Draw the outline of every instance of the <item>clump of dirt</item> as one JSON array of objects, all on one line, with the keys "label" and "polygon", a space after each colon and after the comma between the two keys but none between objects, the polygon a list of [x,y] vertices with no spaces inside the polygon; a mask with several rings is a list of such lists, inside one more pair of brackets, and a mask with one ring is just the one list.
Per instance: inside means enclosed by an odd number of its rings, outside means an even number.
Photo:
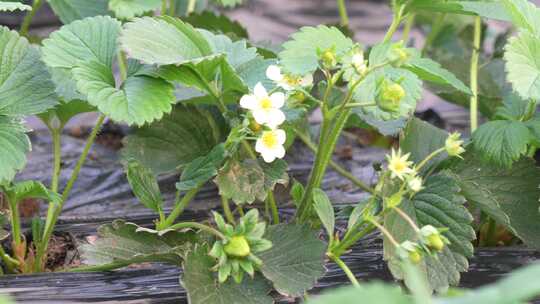
[{"label": "clump of dirt", "polygon": [[47,260],[46,265],[47,271],[54,271],[67,268],[72,268],[81,265],[79,253],[77,249],[76,244],[74,237],[70,234],[66,233],[61,233],[63,234],[53,235],[49,243]]}]

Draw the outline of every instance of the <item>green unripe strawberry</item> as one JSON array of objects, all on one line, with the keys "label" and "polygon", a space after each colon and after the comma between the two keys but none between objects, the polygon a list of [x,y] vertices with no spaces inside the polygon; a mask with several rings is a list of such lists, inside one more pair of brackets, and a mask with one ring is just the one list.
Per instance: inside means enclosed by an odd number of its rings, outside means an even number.
[{"label": "green unripe strawberry", "polygon": [[235,257],[240,257],[240,258],[249,256],[250,252],[250,247],[247,240],[244,236],[235,236],[230,239],[228,243],[224,246],[224,250],[227,255]]}]

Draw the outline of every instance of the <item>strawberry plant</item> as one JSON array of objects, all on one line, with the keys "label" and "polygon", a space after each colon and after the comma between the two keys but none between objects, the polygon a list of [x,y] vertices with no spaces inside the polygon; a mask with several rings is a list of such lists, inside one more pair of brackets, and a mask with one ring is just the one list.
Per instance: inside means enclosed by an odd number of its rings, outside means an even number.
[{"label": "strawberry plant", "polygon": [[[276,51],[247,40],[247,31],[239,24],[205,9],[203,1],[47,1],[65,25],[35,46],[27,42],[28,26],[42,1],[36,0],[32,7],[15,2],[0,2],[0,10],[30,10],[19,33],[0,27],[0,48],[4,51],[0,64],[0,185],[9,206],[10,231],[2,232],[2,240],[11,237],[11,246],[0,252],[6,270],[11,273],[44,272],[48,244],[58,219],[100,129],[107,119],[131,126],[121,156],[133,195],[157,216],[151,229],[118,219],[99,228],[97,241],[80,247],[85,265],[72,271],[111,270],[143,262],[163,262],[182,268],[181,284],[187,290],[190,303],[274,303],[270,291],[294,298],[305,296],[324,273],[326,258],[339,266],[356,287],[362,285],[341,258],[367,235],[378,231],[383,238],[384,256],[395,279],[404,281],[418,301],[429,302],[432,291],[443,293],[460,282],[460,273],[467,271],[477,235],[481,245],[498,245],[497,230],[504,229],[532,248],[540,248],[540,172],[532,158],[540,142],[540,129],[536,103],[540,95],[538,55],[540,9],[526,0],[460,1],[391,0],[393,20],[383,40],[367,49],[335,27],[323,25],[301,28]],[[377,182],[368,186],[331,160],[344,128],[352,127],[373,129],[386,136],[399,136],[399,145],[390,150],[383,165],[376,168]],[[54,165],[50,187],[36,181],[15,181],[15,174],[23,169],[30,144],[22,118],[36,114],[45,122],[52,136]],[[413,117],[424,88],[470,109],[470,139],[457,132],[449,133]],[[60,184],[62,130],[71,118],[86,111],[100,114],[66,186]],[[369,198],[341,211],[348,223],[338,222],[334,204],[321,185],[329,166],[369,194]],[[198,222],[181,220],[187,207],[208,182],[217,186],[221,205],[207,221]],[[503,44],[502,54],[487,54],[483,48],[483,21],[491,18],[513,23],[518,33]],[[289,178],[286,155],[297,137],[316,155],[306,184]],[[18,203],[25,198],[38,198],[50,202],[45,220],[33,220],[31,244],[21,231]],[[423,49],[415,49],[409,41],[409,32],[424,14],[436,14]],[[377,285],[341,293],[346,297],[361,291],[374,297],[395,297],[395,301],[408,302],[410,298],[387,286]],[[158,180],[159,174],[179,174],[172,210],[168,211]],[[295,216],[280,216],[278,206],[285,203],[275,194],[277,187],[290,186]],[[464,45],[452,19],[472,21],[470,39]],[[311,140],[308,117],[317,110],[323,115],[316,140]],[[338,1],[342,27],[349,25],[345,0]],[[482,76],[489,66],[497,89],[489,90]],[[235,6],[239,1],[215,0],[211,6]],[[467,54],[467,60],[457,60],[449,48]],[[487,289],[464,298],[479,299],[491,291]],[[404,23],[403,40],[394,39]],[[480,125],[479,112],[489,121]]]}]

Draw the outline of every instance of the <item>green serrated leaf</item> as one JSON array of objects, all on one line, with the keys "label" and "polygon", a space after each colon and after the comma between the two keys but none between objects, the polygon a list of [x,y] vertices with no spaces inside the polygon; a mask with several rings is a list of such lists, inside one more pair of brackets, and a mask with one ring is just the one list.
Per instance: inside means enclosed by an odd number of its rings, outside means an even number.
[{"label": "green serrated leaf", "polygon": [[422,58],[419,56],[415,56],[403,66],[404,68],[409,70],[416,74],[418,77],[424,81],[435,83],[441,85],[446,85],[451,86],[456,89],[467,94],[471,95],[472,93],[470,89],[460,80],[452,73],[446,69],[442,68],[440,64],[428,58]]},{"label": "green serrated leaf", "polygon": [[127,165],[127,178],[132,190],[135,195],[144,206],[157,212],[161,210],[164,202],[155,174],[149,169],[143,166],[138,161],[130,160]]},{"label": "green serrated leaf", "polygon": [[168,82],[164,80],[147,76],[132,76],[127,78],[122,84],[121,88],[117,90],[113,73],[110,68],[98,62],[92,61],[88,61],[84,63],[79,63],[77,67],[73,69],[73,74],[77,82],[78,91],[88,96],[88,102],[96,107],[103,113],[112,119],[119,122],[124,122],[130,125],[141,125],[162,119],[163,115],[168,113],[172,110],[172,106],[176,101],[174,94],[174,86]]},{"label": "green serrated leaf", "polygon": [[233,160],[231,160],[226,166],[219,171],[215,181],[219,188],[219,194],[229,199],[232,199],[237,205],[246,204],[252,204],[261,194],[265,192],[265,175],[263,170],[256,160],[245,160],[241,162]]},{"label": "green serrated leaf", "polygon": [[125,146],[122,152],[124,159],[134,158],[146,167],[150,168],[157,174],[168,172],[173,172],[197,158],[206,155],[218,144],[222,141],[224,131],[210,112],[196,107],[180,105],[176,105],[172,112],[159,121],[151,125],[138,128],[125,139]]},{"label": "green serrated leaf", "polygon": [[[444,234],[449,240],[451,244],[445,247],[438,257],[424,256],[420,266],[423,273],[432,290],[442,291],[459,283],[460,273],[467,270],[468,266],[467,257],[473,256],[473,246],[471,242],[476,237],[475,232],[471,225],[473,218],[464,205],[465,199],[460,194],[460,188],[455,180],[447,174],[443,173],[431,176],[425,180],[425,189],[418,193],[410,200],[404,200],[399,207],[406,213],[421,227],[425,225],[431,225],[437,228],[449,228]],[[398,242],[415,239],[416,233],[405,220],[393,211],[385,219],[385,226]],[[399,262],[395,258],[395,247],[385,239],[384,248],[385,258],[389,260],[389,265],[392,272],[397,278],[404,279]]]},{"label": "green serrated leaf", "polygon": [[272,248],[259,254],[259,258],[264,262],[261,268],[263,275],[273,283],[275,289],[282,294],[288,296],[302,296],[305,292],[314,287],[315,283],[325,273],[324,260],[326,248],[326,244],[317,237],[317,233],[306,226],[295,225],[291,224],[281,224],[268,227],[265,238],[271,241],[273,245]]},{"label": "green serrated leaf", "polygon": [[514,163],[511,169],[498,168],[484,164],[471,153],[465,155],[465,161],[459,163],[452,170],[456,175],[463,194],[469,202],[475,205],[487,214],[512,231],[528,245],[535,248],[540,248],[540,218],[538,197],[540,197],[540,170],[532,160],[524,159]]},{"label": "green serrated leaf", "polygon": [[177,191],[188,191],[197,187],[206,182],[217,174],[219,168],[225,157],[225,149],[223,143],[215,147],[208,155],[197,158],[188,164],[183,170],[179,181],[176,185]]},{"label": "green serrated leaf", "polygon": [[389,121],[410,116],[415,111],[417,102],[422,96],[422,81],[413,73],[407,70],[399,68],[387,67],[370,73],[355,91],[353,98],[356,102],[363,103],[375,103],[377,99],[378,89],[378,82],[382,79],[395,82],[400,84],[406,93],[405,97],[400,102],[399,110],[395,112],[386,112],[377,106],[359,107],[354,108],[352,112],[369,115],[377,120]]},{"label": "green serrated leaf", "polygon": [[55,88],[50,75],[46,67],[41,61],[39,49],[30,45],[26,38],[20,37],[18,33],[0,25],[0,52],[2,56],[0,59],[0,115],[28,115],[41,113],[55,106],[59,102],[55,93]]},{"label": "green serrated leaf", "polygon": [[92,17],[102,15],[109,15],[108,6],[109,0],[94,0],[90,1],[86,0],[47,0],[47,1],[54,12],[60,19],[64,24],[68,24],[74,21],[86,18],[87,17]]},{"label": "green serrated leaf", "polygon": [[273,191],[275,186],[278,184],[287,185],[289,181],[289,177],[287,171],[288,166],[287,162],[281,159],[276,159],[271,163],[267,163],[263,161],[259,160],[259,164],[262,169],[264,173],[264,184],[265,188],[264,192],[258,195],[258,199],[262,201],[265,200],[269,191]]},{"label": "green serrated leaf", "polygon": [[[61,101],[55,108],[50,110],[45,113],[39,115],[39,117],[49,128],[54,129],[63,129],[68,122],[73,118],[78,115],[83,113],[94,112],[98,110],[89,104],[85,101],[79,100],[73,100],[66,103]],[[59,121],[61,125],[56,125]]]},{"label": "green serrated leaf", "polygon": [[14,202],[10,203],[18,203],[25,199],[33,198],[34,199],[42,199],[55,204],[60,204],[63,198],[55,192],[51,191],[40,182],[34,181],[25,181],[16,183],[10,186],[4,187],[5,194]]},{"label": "green serrated leaf", "polygon": [[222,14],[218,14],[210,11],[204,11],[200,13],[191,14],[185,18],[183,20],[197,28],[205,29],[211,31],[240,38],[248,38],[248,32],[241,24],[236,21],[231,19],[227,16]]},{"label": "green serrated leaf", "polygon": [[30,150],[31,144],[26,132],[28,131],[19,120],[15,120],[4,116],[0,116],[0,184],[11,181],[14,177],[16,173],[24,168],[26,164],[26,155]]},{"label": "green serrated leaf", "polygon": [[324,191],[320,189],[315,189],[313,193],[314,208],[318,216],[326,230],[330,238],[332,238],[334,234],[335,222],[335,215],[333,206],[328,197]]},{"label": "green serrated leaf", "polygon": [[212,50],[210,45],[202,35],[190,25],[176,18],[165,16],[163,17],[146,17],[140,18],[126,24],[119,40],[122,48],[130,58],[136,59],[147,64],[156,64],[161,65],[185,63],[208,56],[212,54]]},{"label": "green serrated leaf", "polygon": [[8,2],[0,1],[0,12],[3,11],[7,11],[12,12],[16,10],[25,11],[31,11],[32,9],[32,7],[28,5],[26,5],[20,2]]},{"label": "green serrated leaf", "polygon": [[110,10],[114,12],[116,17],[122,19],[131,19],[138,16],[141,16],[145,13],[153,11],[159,9],[161,6],[162,0],[110,0],[108,5]]},{"label": "green serrated leaf", "polygon": [[474,132],[472,137],[474,150],[478,152],[485,160],[504,167],[509,167],[523,155],[527,152],[527,148],[532,139],[532,135],[526,125],[520,121],[497,120],[486,123],[482,125]]},{"label": "green serrated leaf", "polygon": [[322,25],[315,27],[302,27],[299,32],[294,33],[291,40],[283,44],[283,51],[279,53],[281,64],[286,71],[295,75],[304,75],[313,72],[319,68],[319,56],[318,52],[322,52],[331,49],[335,52],[337,57],[342,56],[353,47],[353,41],[347,37],[338,29],[334,27],[329,27]]},{"label": "green serrated leaf", "polygon": [[98,229],[98,239],[91,244],[85,244],[79,247],[84,264],[89,265],[98,265],[116,263],[120,267],[138,263],[153,262],[161,262],[179,266],[191,243],[196,240],[193,232],[184,232],[170,231],[162,234],[144,229],[135,224],[126,222],[122,220],[116,220],[110,224],[101,225]]},{"label": "green serrated leaf", "polygon": [[527,0],[501,0],[502,4],[504,5],[514,24],[519,28],[527,30],[532,33],[538,34],[540,31],[540,10],[535,4],[530,2]]},{"label": "green serrated leaf", "polygon": [[117,20],[107,16],[98,16],[76,21],[62,27],[48,38],[43,41],[43,60],[50,68],[62,68],[71,69],[77,66],[82,62],[88,62],[92,61],[100,63],[110,69],[117,50],[117,38],[121,28],[121,23]]},{"label": "green serrated leaf", "polygon": [[507,76],[508,80],[523,99],[540,99],[540,37],[534,35],[529,32],[525,31],[520,33],[517,37],[512,37],[506,47],[505,57],[506,63],[506,68],[508,72]]},{"label": "green serrated leaf", "polygon": [[238,284],[231,280],[219,285],[216,274],[210,270],[215,265],[216,261],[208,255],[209,250],[207,245],[195,247],[187,256],[183,266],[184,271],[181,280],[182,285],[187,291],[189,304],[223,304],[227,303],[244,304],[270,304],[275,303],[269,294],[271,290],[270,284],[260,276],[256,275],[254,279],[245,276],[242,283]]},{"label": "green serrated leaf", "polygon": [[[432,125],[417,118],[414,118],[409,121],[405,130],[403,138],[400,142],[400,147],[404,153],[410,153],[410,156],[409,160],[417,164],[424,160],[429,155],[436,150],[445,146],[445,142],[448,136],[447,132]],[[428,172],[442,162],[447,156],[444,152],[429,161],[422,170],[424,172]]]},{"label": "green serrated leaf", "polygon": [[478,15],[486,18],[504,21],[509,21],[510,17],[502,3],[488,0],[489,1],[459,1],[427,0],[413,0],[408,7],[408,10],[413,11],[421,11],[445,13],[472,15]]}]

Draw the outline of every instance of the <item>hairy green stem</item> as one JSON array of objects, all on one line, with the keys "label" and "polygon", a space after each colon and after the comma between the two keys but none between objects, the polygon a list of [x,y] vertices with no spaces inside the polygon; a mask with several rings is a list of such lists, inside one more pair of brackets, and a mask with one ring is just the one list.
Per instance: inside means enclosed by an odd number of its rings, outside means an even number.
[{"label": "hairy green stem", "polygon": [[383,40],[383,44],[384,43],[391,41],[392,37],[399,27],[401,23],[403,16],[403,14],[405,9],[405,5],[401,5],[395,10],[392,22]]},{"label": "hairy green stem", "polygon": [[226,197],[222,196],[221,197],[222,207],[226,218],[229,223],[234,224],[235,224],[235,219],[232,212],[229,204],[229,200]]},{"label": "hairy green stem", "polygon": [[482,20],[480,16],[475,17],[474,28],[473,47],[471,59],[470,70],[470,86],[472,93],[470,100],[470,125],[471,133],[477,129],[478,125],[478,65],[481,43]]},{"label": "hairy green stem", "polygon": [[127,79],[127,61],[125,53],[121,50],[119,50],[117,55],[118,61],[119,70],[121,79],[123,80]]},{"label": "hairy green stem", "polygon": [[398,207],[393,207],[392,209],[409,224],[409,225],[416,233],[420,232],[420,230],[416,223],[412,220],[413,219],[402,210]]},{"label": "hairy green stem", "polygon": [[167,15],[167,12],[168,0],[162,0],[161,7],[161,14],[162,16]]},{"label": "hairy green stem", "polygon": [[274,195],[272,191],[269,191],[268,194],[267,199],[266,199],[269,203],[271,209],[274,226],[280,223],[279,214],[276,202]]},{"label": "hairy green stem", "polygon": [[404,27],[402,35],[402,39],[405,43],[406,45],[409,40],[411,31],[415,23],[416,13],[415,15],[414,13],[409,16],[408,16],[405,24]]},{"label": "hairy green stem", "polygon": [[0,256],[5,265],[7,269],[10,273],[15,273],[16,268],[20,265],[20,262],[7,254],[2,246],[0,246]]},{"label": "hairy green stem", "polygon": [[171,16],[175,16],[176,14],[176,0],[170,0],[169,3],[169,15]]},{"label": "hairy green stem", "polygon": [[195,228],[213,235],[217,237],[222,240],[225,240],[226,238],[221,232],[209,226],[196,222],[181,222],[183,223],[178,223],[171,226],[170,229],[175,230],[179,230],[189,228]]},{"label": "hairy green stem", "polygon": [[346,8],[345,0],[337,0],[338,7],[339,11],[340,19],[340,25],[346,27],[349,25],[349,19],[347,11],[347,6]]},{"label": "hairy green stem", "polygon": [[333,248],[332,247],[331,251],[334,255],[339,257],[340,256],[347,251],[351,247],[368,234],[374,231],[375,230],[375,226],[371,225],[369,225],[365,227],[365,228],[358,232],[353,234],[347,234],[340,243]]},{"label": "hairy green stem", "polygon": [[[339,174],[346,178],[359,188],[365,191],[374,194],[375,190],[357,178],[333,160],[329,160],[329,166]],[[318,149],[309,137],[295,129],[295,132],[298,137],[314,154],[318,154]]]},{"label": "hairy green stem", "polygon": [[28,34],[29,28],[31,24],[32,20],[41,6],[42,6],[43,2],[42,0],[34,0],[31,11],[27,13],[21,25],[20,31],[19,32],[21,36],[27,36]]},{"label": "hairy green stem", "polygon": [[163,230],[169,228],[178,218],[200,190],[203,185],[199,185],[199,186],[190,190],[181,198],[178,195],[178,199],[175,200],[175,206],[169,215],[164,221],[160,221],[158,225],[158,230]]},{"label": "hairy green stem", "polygon": [[7,201],[10,208],[10,218],[12,234],[13,243],[19,247],[22,243],[22,239],[20,219],[18,204],[14,197],[10,197],[7,195],[5,195]]},{"label": "hairy green stem", "polygon": [[50,209],[47,215],[43,237],[36,249],[36,259],[35,268],[37,272],[42,272],[43,270],[44,257],[50,238],[51,237],[58,218],[67,199],[73,187],[86,160],[92,146],[105,120],[105,115],[100,114],[92,131],[88,138],[81,154],[62,194],[61,204]]},{"label": "hairy green stem", "polygon": [[416,166],[416,171],[420,171],[427,163],[439,154],[445,151],[445,148],[440,148],[434,151],[430,154]]},{"label": "hairy green stem", "polygon": [[332,254],[328,254],[328,257],[340,267],[344,272],[347,276],[351,283],[356,287],[360,287],[360,285],[358,281],[350,269],[340,258],[335,256]]},{"label": "hairy green stem", "polygon": [[396,248],[399,247],[399,243],[398,243],[390,232],[382,225],[376,221],[374,220],[369,220],[370,224],[371,223],[380,230],[383,234]]}]

